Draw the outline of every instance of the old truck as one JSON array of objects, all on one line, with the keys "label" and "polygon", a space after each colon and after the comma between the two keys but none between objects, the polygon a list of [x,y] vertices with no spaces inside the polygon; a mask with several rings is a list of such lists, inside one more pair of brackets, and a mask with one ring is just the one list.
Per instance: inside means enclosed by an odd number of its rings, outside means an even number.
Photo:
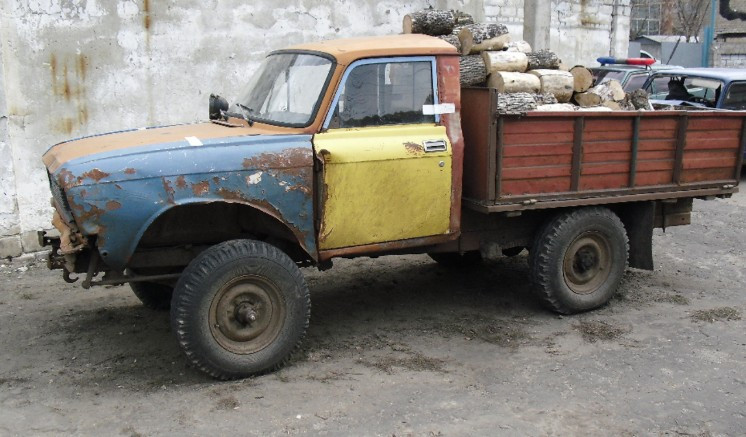
[{"label": "old truck", "polygon": [[211,121],[98,135],[53,145],[42,158],[49,174],[58,237],[39,233],[43,244],[51,246],[49,268],[61,269],[67,282],[81,278],[83,287],[127,283],[146,306],[169,309],[173,332],[191,364],[216,378],[229,379],[270,371],[283,365],[301,341],[310,319],[310,294],[299,267],[330,268],[335,258],[424,252],[445,266],[479,262],[482,257],[513,255],[527,248],[531,279],[538,298],[554,311],[567,314],[593,309],[605,304],[616,290],[627,267],[653,269],[651,241],[654,228],[689,224],[694,198],[712,199],[736,194],[746,133],[745,112],[537,112],[507,116],[496,114],[497,93],[492,89],[459,87],[459,55],[450,44],[418,34],[309,43],[269,54],[241,96],[229,107],[223,98],[211,98]]}]

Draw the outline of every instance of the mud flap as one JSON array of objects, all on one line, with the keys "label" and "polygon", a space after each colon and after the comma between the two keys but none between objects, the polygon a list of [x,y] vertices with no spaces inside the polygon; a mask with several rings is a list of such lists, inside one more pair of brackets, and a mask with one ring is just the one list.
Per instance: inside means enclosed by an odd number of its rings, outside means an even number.
[{"label": "mud flap", "polygon": [[641,202],[639,203],[629,204],[615,211],[623,223],[627,232],[629,243],[629,254],[628,263],[630,267],[646,270],[653,270],[654,266],[652,250],[652,239],[655,215],[655,207],[654,202]]}]

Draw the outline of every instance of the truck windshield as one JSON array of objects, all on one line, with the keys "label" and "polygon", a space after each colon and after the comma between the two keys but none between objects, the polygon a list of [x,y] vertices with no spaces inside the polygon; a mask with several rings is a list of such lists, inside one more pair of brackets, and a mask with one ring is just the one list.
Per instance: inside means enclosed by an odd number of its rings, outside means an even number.
[{"label": "truck windshield", "polygon": [[243,113],[253,120],[276,125],[296,127],[303,127],[310,124],[316,112],[332,68],[332,60],[316,55],[293,53],[278,53],[266,57],[237,102],[235,112]]}]

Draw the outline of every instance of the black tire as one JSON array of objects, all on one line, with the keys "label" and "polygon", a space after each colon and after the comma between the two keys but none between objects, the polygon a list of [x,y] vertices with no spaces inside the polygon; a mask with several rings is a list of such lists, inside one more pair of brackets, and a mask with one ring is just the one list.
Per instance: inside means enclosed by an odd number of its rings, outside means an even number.
[{"label": "black tire", "polygon": [[145,307],[159,311],[164,311],[170,308],[173,291],[173,288],[167,285],[153,282],[130,282],[129,285],[136,297],[142,302]]},{"label": "black tire", "polygon": [[450,268],[461,268],[479,265],[482,261],[482,257],[480,251],[470,251],[462,253],[454,252],[450,252],[428,253],[428,256],[442,266]]},{"label": "black tire", "polygon": [[189,264],[182,274],[175,288],[171,310],[171,324],[181,348],[194,366],[215,378],[225,380],[240,378],[276,370],[284,365],[301,342],[307,328],[310,316],[310,293],[300,270],[288,256],[274,246],[254,240],[234,240],[218,244],[204,251]]},{"label": "black tire", "polygon": [[598,308],[609,301],[617,289],[627,266],[628,248],[628,241],[625,229],[620,219],[611,210],[601,207],[590,207],[561,213],[549,221],[543,228],[535,240],[530,252],[530,272],[534,290],[545,305],[560,314],[570,314]]}]

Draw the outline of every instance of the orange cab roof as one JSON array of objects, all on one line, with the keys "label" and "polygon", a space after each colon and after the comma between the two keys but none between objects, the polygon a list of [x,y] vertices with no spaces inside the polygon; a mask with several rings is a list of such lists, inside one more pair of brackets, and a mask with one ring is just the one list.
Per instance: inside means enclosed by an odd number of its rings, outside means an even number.
[{"label": "orange cab roof", "polygon": [[439,38],[418,34],[405,34],[399,35],[337,39],[297,45],[287,48],[291,50],[309,50],[327,53],[335,57],[338,63],[346,65],[358,59],[373,57],[388,56],[435,55],[459,55],[455,47]]}]

